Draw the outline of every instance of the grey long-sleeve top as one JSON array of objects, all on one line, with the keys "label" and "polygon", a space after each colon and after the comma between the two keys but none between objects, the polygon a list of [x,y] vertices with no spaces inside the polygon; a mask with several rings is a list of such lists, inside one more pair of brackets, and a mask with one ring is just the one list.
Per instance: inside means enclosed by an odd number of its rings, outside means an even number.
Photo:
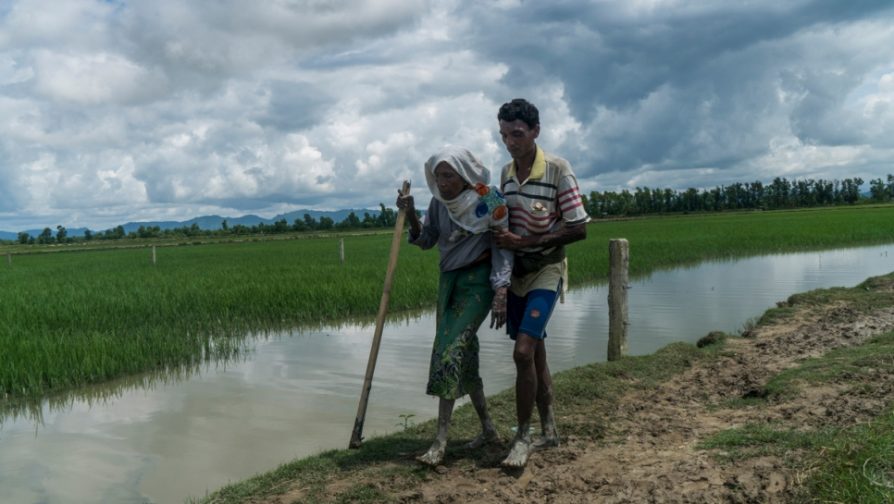
[{"label": "grey long-sleeve top", "polygon": [[513,263],[513,251],[499,248],[494,244],[491,231],[479,234],[472,234],[458,226],[451,220],[446,207],[437,198],[432,198],[422,225],[422,230],[418,237],[409,236],[409,243],[427,250],[437,244],[440,254],[440,271],[445,272],[461,268],[470,264],[485,251],[490,249],[492,268],[490,279],[491,285],[495,289],[509,285]]}]

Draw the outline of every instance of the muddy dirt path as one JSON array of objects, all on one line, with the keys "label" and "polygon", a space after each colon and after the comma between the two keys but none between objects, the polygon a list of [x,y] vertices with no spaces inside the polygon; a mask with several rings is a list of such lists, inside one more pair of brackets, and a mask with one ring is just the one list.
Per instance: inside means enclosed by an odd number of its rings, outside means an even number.
[{"label": "muddy dirt path", "polygon": [[[858,396],[843,393],[844,388],[829,384],[800,387],[799,394],[755,407],[726,407],[729,400],[762,394],[768,379],[805,358],[819,356],[837,347],[857,345],[878,334],[894,330],[894,306],[861,312],[840,301],[824,306],[794,306],[792,316],[752,330],[746,337],[729,339],[719,358],[695,362],[690,369],[673,377],[656,390],[629,392],[610,416],[614,419],[605,438],[597,441],[572,437],[564,439],[561,447],[534,454],[525,470],[511,475],[498,466],[500,452],[476,464],[441,467],[415,488],[391,493],[387,481],[369,481],[400,502],[473,503],[630,503],[783,502],[790,498],[806,474],[796,473],[778,458],[767,456],[726,463],[717,459],[714,451],[696,449],[699,442],[720,431],[749,424],[773,423],[776,428],[839,426],[853,425],[879,414],[894,394],[894,376],[873,376],[870,392]],[[301,495],[300,491],[275,498],[274,502],[290,502]],[[335,482],[328,488],[334,496],[345,482]],[[894,286],[889,284],[880,289],[891,291]],[[559,403],[559,426],[563,422]]]},{"label": "muddy dirt path", "polygon": [[[748,423],[772,422],[776,425],[804,426],[851,425],[878,414],[892,393],[892,387],[882,385],[866,396],[843,395],[834,387],[804,388],[798,396],[760,408],[722,408],[724,401],[759,394],[769,378],[803,358],[821,355],[834,348],[859,344],[870,337],[894,329],[894,306],[863,315],[843,305],[806,308],[787,320],[755,329],[747,338],[729,340],[723,358],[695,367],[665,383],[658,391],[630,393],[623,399],[608,439],[596,444],[570,439],[560,448],[536,454],[523,474],[516,478],[496,468],[456,474],[448,470],[442,477],[422,485],[415,496],[407,495],[406,499],[428,502],[543,502],[566,503],[591,502],[621,503],[664,502],[784,502],[805,475],[793,473],[775,457],[764,457],[728,465],[718,462],[709,451],[695,449],[696,444],[714,433]],[[890,377],[878,377],[878,383],[892,383]]]}]

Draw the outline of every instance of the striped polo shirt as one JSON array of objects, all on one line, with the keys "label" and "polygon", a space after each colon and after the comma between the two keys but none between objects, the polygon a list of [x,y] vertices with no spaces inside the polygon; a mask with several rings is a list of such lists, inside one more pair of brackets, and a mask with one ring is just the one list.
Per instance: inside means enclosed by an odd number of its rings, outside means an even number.
[{"label": "striped polo shirt", "polygon": [[[570,226],[587,223],[590,219],[584,207],[578,183],[569,163],[565,159],[549,154],[538,147],[530,175],[526,181],[519,181],[516,175],[516,168],[514,160],[504,166],[501,173],[501,188],[510,210],[509,218],[510,230],[517,235],[524,236],[553,232],[563,225]],[[533,247],[521,249],[521,254],[548,254],[556,248]]]}]

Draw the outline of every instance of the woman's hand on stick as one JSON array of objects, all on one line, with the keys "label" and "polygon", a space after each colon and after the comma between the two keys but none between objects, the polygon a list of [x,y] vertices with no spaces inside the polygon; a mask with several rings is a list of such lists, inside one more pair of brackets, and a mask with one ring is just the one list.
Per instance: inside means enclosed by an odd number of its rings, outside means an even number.
[{"label": "woman's hand on stick", "polygon": [[409,225],[410,236],[414,239],[420,235],[421,231],[421,223],[416,213],[415,205],[413,196],[408,194],[404,196],[399,189],[396,204],[397,208],[404,211]]},{"label": "woman's hand on stick", "polygon": [[415,208],[414,199],[412,195],[402,195],[398,189],[398,196],[396,202],[396,208],[404,210],[408,213],[415,213]]}]

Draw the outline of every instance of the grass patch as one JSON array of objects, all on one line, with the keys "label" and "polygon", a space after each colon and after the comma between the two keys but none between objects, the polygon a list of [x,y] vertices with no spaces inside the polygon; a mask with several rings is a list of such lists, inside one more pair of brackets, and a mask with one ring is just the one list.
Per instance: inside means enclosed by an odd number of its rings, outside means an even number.
[{"label": "grass patch", "polygon": [[705,449],[717,449],[725,451],[719,457],[729,461],[769,455],[782,457],[794,450],[808,449],[822,445],[820,440],[830,438],[830,433],[803,432],[792,429],[777,429],[769,425],[762,425],[750,424],[739,428],[725,430],[700,443],[698,448]]},{"label": "grass patch", "polygon": [[814,432],[807,432],[790,429],[777,429],[764,425],[752,425],[719,433],[699,446],[704,449],[719,449],[724,451],[718,458],[731,462],[747,458],[767,456],[778,456],[792,466],[807,472],[809,476],[796,495],[794,502],[805,503],[889,503],[894,502],[894,411],[890,411],[872,423],[845,429],[831,429]]},{"label": "grass patch", "polygon": [[894,291],[891,287],[892,282],[890,274],[869,278],[854,288],[836,287],[825,289],[820,289],[792,295],[784,302],[775,307],[768,310],[754,322],[749,322],[746,332],[756,325],[763,325],[772,324],[789,318],[796,313],[799,307],[820,307],[824,310],[829,310],[833,303],[840,305],[847,305],[847,309],[864,313],[894,304]]},{"label": "grass patch", "polygon": [[340,504],[359,503],[370,503],[389,502],[390,500],[379,490],[369,485],[356,485],[338,496],[336,503]]},{"label": "grass patch", "polygon": [[[771,425],[749,425],[721,432],[700,444],[700,448],[722,450],[718,457],[729,462],[768,455],[779,457],[795,468],[810,475],[796,497],[795,502],[830,502],[885,503],[894,502],[894,411],[889,407],[887,412],[870,423],[846,428],[832,428],[817,430],[803,430]],[[850,394],[870,393],[878,387],[877,376],[894,374],[894,332],[875,337],[860,346],[835,349],[818,358],[806,359],[796,367],[779,373],[767,383],[767,398],[741,401],[727,406],[760,407],[768,402],[795,395],[799,388],[809,384],[834,384],[848,387]],[[865,298],[873,289],[865,289],[865,284],[850,290],[827,290],[805,294],[797,301],[814,303],[819,298],[830,302],[847,299],[865,307],[876,303]],[[885,283],[880,279],[869,280],[877,287]]]},{"label": "grass patch", "polygon": [[869,425],[863,425],[840,432],[833,438],[827,440],[814,449],[816,468],[795,502],[824,502],[889,503],[894,502],[894,410],[889,412]]},{"label": "grass patch", "polygon": [[821,357],[803,360],[797,367],[782,371],[768,382],[766,387],[768,398],[794,395],[801,384],[844,383],[858,388],[881,371],[890,374],[894,374],[894,332],[875,337],[860,346],[840,348],[831,351]]}]

